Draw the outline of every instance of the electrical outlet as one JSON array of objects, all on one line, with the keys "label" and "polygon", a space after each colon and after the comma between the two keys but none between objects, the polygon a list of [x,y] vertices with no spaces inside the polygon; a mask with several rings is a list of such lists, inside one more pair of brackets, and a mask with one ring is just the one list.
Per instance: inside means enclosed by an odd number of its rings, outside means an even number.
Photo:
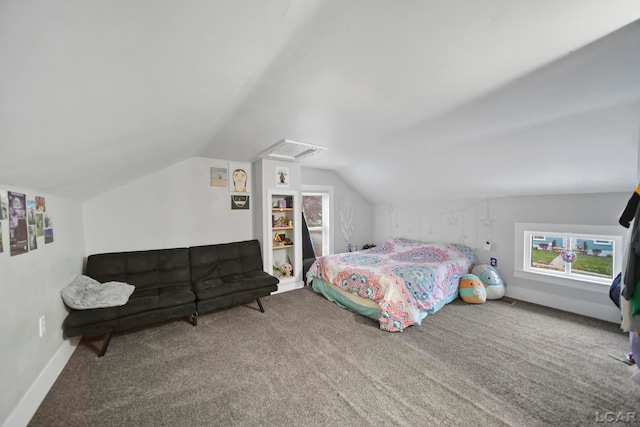
[{"label": "electrical outlet", "polygon": [[45,315],[42,315],[39,319],[39,336],[42,338],[45,332],[46,328],[46,326]]}]

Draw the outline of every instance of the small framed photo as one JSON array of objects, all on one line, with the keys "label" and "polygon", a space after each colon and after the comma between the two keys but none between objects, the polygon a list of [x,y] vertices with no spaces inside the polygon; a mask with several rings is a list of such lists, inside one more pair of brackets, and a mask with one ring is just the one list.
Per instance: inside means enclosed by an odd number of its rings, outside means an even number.
[{"label": "small framed photo", "polygon": [[276,170],[276,186],[279,187],[289,187],[289,168],[287,167],[277,167]]},{"label": "small framed photo", "polygon": [[227,187],[228,183],[228,171],[226,167],[210,167],[210,185],[213,187]]}]

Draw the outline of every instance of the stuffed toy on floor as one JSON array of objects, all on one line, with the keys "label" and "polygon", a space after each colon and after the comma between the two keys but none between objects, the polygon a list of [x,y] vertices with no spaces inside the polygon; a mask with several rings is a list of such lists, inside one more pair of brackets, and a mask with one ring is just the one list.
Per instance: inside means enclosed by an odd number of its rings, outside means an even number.
[{"label": "stuffed toy on floor", "polygon": [[479,277],[485,287],[486,293],[486,299],[491,300],[499,299],[503,297],[505,293],[505,287],[502,279],[495,268],[485,264],[480,264],[472,269],[472,273]]},{"label": "stuffed toy on floor", "polygon": [[461,277],[459,287],[459,294],[462,300],[466,302],[478,304],[486,302],[486,291],[484,286],[479,277],[473,274],[466,274]]}]

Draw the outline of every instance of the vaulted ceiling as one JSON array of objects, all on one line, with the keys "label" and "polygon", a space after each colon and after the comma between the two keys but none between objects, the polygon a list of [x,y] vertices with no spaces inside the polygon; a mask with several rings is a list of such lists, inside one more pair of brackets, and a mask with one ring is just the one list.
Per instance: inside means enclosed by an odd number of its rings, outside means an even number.
[{"label": "vaulted ceiling", "polygon": [[161,2],[149,0],[27,2],[23,0],[1,0],[0,9],[0,184],[19,186],[83,201],[192,156],[253,162],[261,151],[285,138],[325,146],[329,149],[302,161],[303,167],[333,169],[371,202],[617,191],[633,191],[638,179],[638,147],[640,123],[640,5],[637,0],[402,0],[250,0]]}]

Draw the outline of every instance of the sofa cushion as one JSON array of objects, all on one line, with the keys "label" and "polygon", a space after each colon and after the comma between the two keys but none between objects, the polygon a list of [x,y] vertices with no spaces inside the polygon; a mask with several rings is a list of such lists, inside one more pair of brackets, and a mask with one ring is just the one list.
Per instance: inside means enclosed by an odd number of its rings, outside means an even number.
[{"label": "sofa cushion", "polygon": [[191,282],[193,283],[214,278],[236,275],[251,271],[262,270],[262,258],[260,246],[258,240],[251,240],[249,241],[237,242],[193,247],[189,248],[190,253],[191,275]]},{"label": "sofa cushion", "polygon": [[198,300],[204,300],[242,292],[261,290],[256,295],[263,296],[275,291],[279,282],[277,278],[263,271],[262,256],[259,240],[254,240],[194,247],[189,248],[191,269],[191,281]]},{"label": "sofa cushion", "polygon": [[148,288],[156,288],[176,283],[189,282],[190,278],[189,252],[188,248],[167,249],[99,254],[89,256],[87,260],[86,275],[91,277],[101,282],[114,281],[125,282],[136,286],[136,290]]},{"label": "sofa cushion", "polygon": [[198,299],[208,299],[236,293],[266,288],[272,288],[271,291],[277,290],[278,279],[262,271],[253,271],[243,274],[238,274],[221,278],[215,278],[198,282],[192,285]]},{"label": "sofa cushion", "polygon": [[115,307],[87,310],[72,311],[67,317],[64,322],[65,329],[107,321],[134,314],[152,311],[164,308],[192,303],[195,303],[195,296],[189,283],[181,283],[154,289],[144,289],[140,290],[136,289],[130,297],[126,305]]}]

